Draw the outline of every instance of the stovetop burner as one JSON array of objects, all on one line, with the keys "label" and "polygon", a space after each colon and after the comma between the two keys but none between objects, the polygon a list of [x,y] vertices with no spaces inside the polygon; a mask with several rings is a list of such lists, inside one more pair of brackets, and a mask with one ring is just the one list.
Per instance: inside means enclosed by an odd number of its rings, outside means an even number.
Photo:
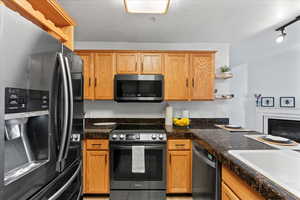
[{"label": "stovetop burner", "polygon": [[157,141],[158,142],[166,141],[167,139],[166,133],[165,133],[163,125],[159,124],[119,124],[112,132],[109,137],[110,141],[116,141],[121,142],[119,141],[126,142],[134,142],[132,141],[141,142],[149,142],[149,141],[153,142]]}]

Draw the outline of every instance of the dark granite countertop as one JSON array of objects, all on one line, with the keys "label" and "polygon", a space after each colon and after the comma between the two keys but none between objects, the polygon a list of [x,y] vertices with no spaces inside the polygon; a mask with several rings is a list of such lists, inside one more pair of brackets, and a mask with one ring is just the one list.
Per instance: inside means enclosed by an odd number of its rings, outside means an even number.
[{"label": "dark granite countertop", "polygon": [[[256,132],[237,132],[233,133],[219,128],[214,127],[213,123],[229,123],[225,120],[210,121],[200,122],[195,120],[189,129],[172,127],[173,126],[164,126],[167,133],[168,139],[192,139],[203,146],[219,160],[224,165],[229,168],[242,179],[254,190],[258,192],[268,200],[294,200],[299,199],[278,185],[262,175],[255,170],[234,157],[228,153],[228,150],[251,150],[274,149],[269,146],[246,137],[243,135],[250,134],[261,134]],[[96,122],[102,122],[101,118],[96,120],[87,120],[86,123],[85,137],[90,139],[95,138],[106,139],[114,127],[108,127],[102,128],[91,125]],[[162,123],[158,120],[150,120],[149,122]],[[124,121],[115,120],[114,122],[120,123],[124,123]],[[107,118],[105,122],[111,122]],[[131,120],[125,122],[130,124]]]}]

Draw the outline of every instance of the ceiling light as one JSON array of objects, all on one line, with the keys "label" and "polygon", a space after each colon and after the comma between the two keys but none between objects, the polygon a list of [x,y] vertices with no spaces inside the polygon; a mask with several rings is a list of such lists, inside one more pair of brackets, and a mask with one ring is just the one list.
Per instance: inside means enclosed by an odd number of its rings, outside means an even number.
[{"label": "ceiling light", "polygon": [[287,34],[286,30],[286,26],[287,27],[291,25],[298,21],[300,21],[300,16],[297,16],[295,19],[276,29],[275,31],[279,31],[282,33],[276,38],[276,42],[279,43],[283,42]]},{"label": "ceiling light", "polygon": [[170,4],[170,0],[124,0],[125,8],[128,13],[138,13],[143,14],[141,13],[148,14],[166,14],[168,10]]},{"label": "ceiling light", "polygon": [[286,30],[284,27],[282,30],[281,28],[281,34],[276,38],[276,42],[279,43],[283,42],[286,36],[287,35]]}]

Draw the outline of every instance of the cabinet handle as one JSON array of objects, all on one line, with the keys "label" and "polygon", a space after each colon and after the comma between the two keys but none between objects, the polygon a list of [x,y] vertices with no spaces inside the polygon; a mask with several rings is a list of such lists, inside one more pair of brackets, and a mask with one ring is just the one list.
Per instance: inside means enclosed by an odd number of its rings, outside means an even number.
[{"label": "cabinet handle", "polygon": [[186,87],[190,86],[189,85],[188,82],[188,77],[186,80]]},{"label": "cabinet handle", "polygon": [[141,66],[141,72],[145,71],[144,70],[144,65],[142,61]]},{"label": "cabinet handle", "polygon": [[171,165],[171,153],[169,156],[169,162]]},{"label": "cabinet handle", "polygon": [[103,144],[92,144],[92,146],[101,146]]},{"label": "cabinet handle", "polygon": [[180,147],[185,146],[185,144],[175,144],[176,147]]},{"label": "cabinet handle", "polygon": [[194,89],[194,77],[192,80],[192,86]]},{"label": "cabinet handle", "polygon": [[107,155],[105,155],[105,164],[107,164]]},{"label": "cabinet handle", "polygon": [[94,87],[97,87],[97,78],[95,78],[95,82]]},{"label": "cabinet handle", "polygon": [[89,88],[91,85],[91,78],[89,78]]},{"label": "cabinet handle", "polygon": [[136,61],[135,67],[135,71],[137,71],[137,63]]}]

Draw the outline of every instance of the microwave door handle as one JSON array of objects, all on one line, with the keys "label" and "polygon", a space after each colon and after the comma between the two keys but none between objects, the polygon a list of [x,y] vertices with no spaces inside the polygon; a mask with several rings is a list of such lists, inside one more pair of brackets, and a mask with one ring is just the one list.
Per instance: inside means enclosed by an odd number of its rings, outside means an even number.
[{"label": "microwave door handle", "polygon": [[68,87],[68,83],[67,79],[66,70],[63,58],[63,56],[60,52],[58,55],[58,57],[62,73],[62,78],[64,94],[64,103],[63,101],[64,107],[64,111],[63,109],[64,115],[63,124],[61,140],[60,148],[58,156],[58,164],[57,169],[60,173],[62,171],[64,163],[63,164],[64,153],[66,145],[67,138],[68,122],[69,110],[68,106],[69,100]]},{"label": "microwave door handle", "polygon": [[69,187],[79,174],[81,170],[81,165],[82,163],[80,162],[78,167],[74,174],[72,176],[66,183],[66,184],[61,187],[55,194],[51,196],[48,200],[54,200],[58,199],[63,192]]},{"label": "microwave door handle", "polygon": [[67,57],[65,57],[64,60],[65,60],[66,74],[68,82],[68,86],[69,100],[69,107],[68,124],[66,146],[64,154],[64,159],[68,158],[67,157],[70,145],[71,136],[72,132],[73,120],[73,92],[72,79],[70,69],[69,61]]}]

